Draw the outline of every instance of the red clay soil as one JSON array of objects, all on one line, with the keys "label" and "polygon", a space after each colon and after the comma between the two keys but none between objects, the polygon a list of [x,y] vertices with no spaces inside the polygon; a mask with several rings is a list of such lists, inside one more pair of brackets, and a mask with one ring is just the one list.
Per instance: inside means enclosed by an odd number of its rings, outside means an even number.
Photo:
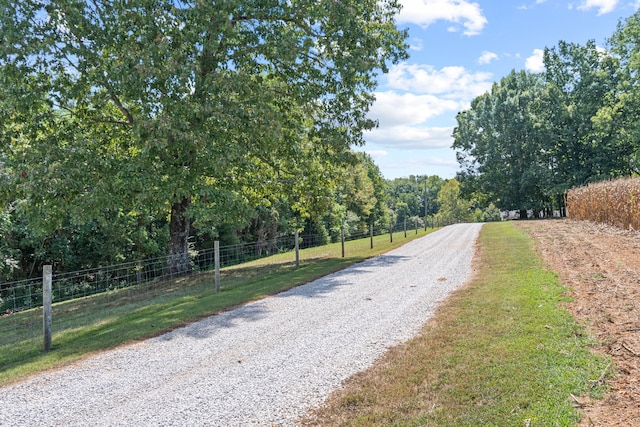
[{"label": "red clay soil", "polygon": [[610,388],[603,400],[594,400],[584,397],[577,398],[576,404],[585,414],[579,426],[640,426],[640,232],[625,230],[591,222],[567,220],[538,220],[513,222],[530,235],[536,244],[536,249],[550,269],[558,273],[560,279],[570,290],[573,301],[567,305],[579,323],[583,324],[599,343],[596,351],[610,356],[613,365],[600,378]]}]

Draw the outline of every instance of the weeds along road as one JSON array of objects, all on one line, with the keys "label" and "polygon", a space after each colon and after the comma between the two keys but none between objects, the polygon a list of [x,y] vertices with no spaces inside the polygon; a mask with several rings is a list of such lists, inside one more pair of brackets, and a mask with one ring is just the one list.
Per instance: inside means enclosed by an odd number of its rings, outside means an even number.
[{"label": "weeds along road", "polygon": [[482,224],[457,224],[442,229],[388,253],[291,290],[206,319],[156,338],[103,353],[67,367],[0,389],[0,424],[27,426],[205,425],[210,426],[291,425],[310,408],[321,403],[344,379],[369,366],[389,347],[411,338],[430,317],[438,303],[470,277],[475,242]]}]

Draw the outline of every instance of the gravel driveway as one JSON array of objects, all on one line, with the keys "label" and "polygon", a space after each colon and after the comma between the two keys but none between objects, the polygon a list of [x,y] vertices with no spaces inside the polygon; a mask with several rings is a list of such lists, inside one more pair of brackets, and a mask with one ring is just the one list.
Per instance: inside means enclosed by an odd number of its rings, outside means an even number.
[{"label": "gravel driveway", "polygon": [[140,426],[206,425],[210,426],[291,425],[311,407],[320,404],[344,379],[369,366],[389,347],[411,338],[429,318],[437,304],[469,278],[474,245],[482,224],[459,224],[444,228],[393,251],[308,284],[196,323],[150,340],[103,353],[69,367],[0,389],[0,425],[33,426]]}]

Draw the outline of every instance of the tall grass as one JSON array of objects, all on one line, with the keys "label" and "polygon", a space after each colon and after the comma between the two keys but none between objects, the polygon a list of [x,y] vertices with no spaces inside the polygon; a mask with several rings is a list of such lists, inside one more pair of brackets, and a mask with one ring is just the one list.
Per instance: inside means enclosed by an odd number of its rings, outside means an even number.
[{"label": "tall grass", "polygon": [[640,230],[640,178],[624,178],[618,180],[595,183],[570,190],[567,195],[567,206],[568,216],[573,219],[593,221],[599,223],[603,223],[627,229]]},{"label": "tall grass", "polygon": [[305,425],[342,426],[575,426],[582,416],[574,406],[578,401],[583,402],[591,392],[594,397],[601,396],[603,390],[600,379],[607,370],[608,361],[595,355],[589,348],[594,342],[561,305],[567,300],[566,291],[553,272],[546,270],[532,248],[532,243],[528,236],[508,222],[486,224],[481,231],[476,276],[469,285],[453,294],[439,309],[434,317],[417,337],[387,353],[374,367],[352,378],[329,399],[328,404],[306,418]]}]

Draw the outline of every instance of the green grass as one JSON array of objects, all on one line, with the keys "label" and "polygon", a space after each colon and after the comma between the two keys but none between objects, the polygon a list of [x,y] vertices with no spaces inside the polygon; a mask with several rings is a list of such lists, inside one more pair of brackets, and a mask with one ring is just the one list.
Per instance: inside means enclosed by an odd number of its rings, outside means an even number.
[{"label": "green grass", "polygon": [[[484,226],[479,239],[479,260],[474,281],[448,298],[417,338],[390,351],[372,368],[350,379],[317,415],[316,424],[348,426],[574,426],[580,418],[571,395],[601,397],[604,389],[596,380],[607,370],[608,360],[595,356],[589,349],[594,342],[562,306],[568,299],[566,291],[554,273],[545,269],[532,248],[532,243],[526,234],[509,223],[492,223]],[[203,274],[164,285],[152,285],[140,296],[129,294],[119,298],[96,296],[54,307],[54,321],[62,331],[54,335],[54,350],[48,353],[41,352],[41,339],[24,339],[10,346],[0,345],[0,383],[7,383],[32,373],[62,365],[92,353],[151,336],[214,313],[299,285],[405,243],[416,235],[397,233],[391,245],[388,236],[377,237],[372,252],[368,238],[347,243],[347,258],[340,258],[340,244],[324,248],[326,258],[317,258],[321,252],[306,251],[300,268],[296,270],[285,254],[265,261],[229,268],[224,271],[222,293],[214,293],[211,274]],[[78,322],[73,316],[86,316],[91,313],[89,326],[74,327]],[[0,322],[10,319],[20,323],[20,314],[0,318]]]},{"label": "green grass", "polygon": [[96,352],[157,335],[205,317],[269,295],[275,294],[339,270],[368,258],[385,252],[426,234],[423,230],[413,230],[405,238],[403,232],[394,233],[392,244],[388,235],[374,236],[374,249],[370,248],[369,238],[345,242],[346,259],[341,257],[341,247],[339,243],[301,251],[301,265],[295,269],[292,253],[281,254],[222,270],[221,293],[215,293],[213,272],[195,275],[169,282],[149,284],[56,304],[53,308],[53,349],[45,354],[41,335],[42,315],[40,309],[0,317],[0,386],[34,373],[64,365]]},{"label": "green grass", "polygon": [[580,414],[574,407],[574,396],[591,395],[595,398],[602,396],[603,388],[596,381],[607,369],[608,361],[593,354],[589,349],[594,343],[563,307],[568,298],[565,289],[553,272],[546,270],[532,248],[532,243],[526,234],[509,223],[491,223],[484,226],[479,239],[479,260],[477,274],[472,283],[449,298],[418,337],[391,351],[373,368],[350,380],[344,389],[333,396],[328,407],[319,411],[317,425],[364,426],[573,426],[580,420]]}]

